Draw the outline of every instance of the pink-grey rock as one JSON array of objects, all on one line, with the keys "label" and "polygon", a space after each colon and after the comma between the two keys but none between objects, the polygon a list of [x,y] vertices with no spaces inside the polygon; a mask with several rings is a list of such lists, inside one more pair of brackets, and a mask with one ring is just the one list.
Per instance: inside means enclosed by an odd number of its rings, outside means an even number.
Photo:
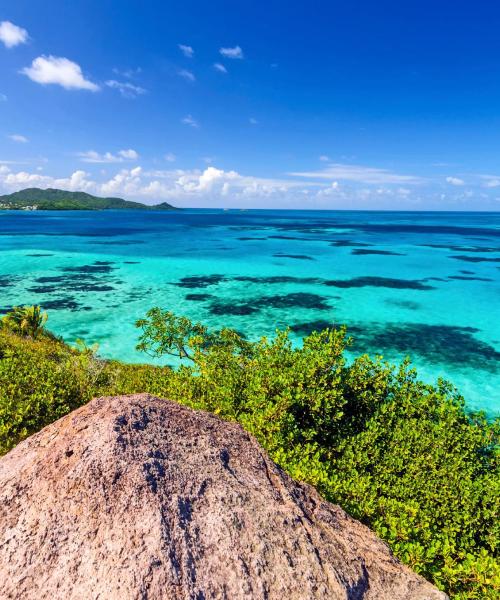
[{"label": "pink-grey rock", "polygon": [[98,398],[28,438],[0,460],[0,599],[115,600],[180,600],[239,599],[296,600],[323,599],[364,600],[443,600],[446,596],[395,559],[381,539],[338,507],[325,502],[310,486],[296,483],[271,461],[258,443],[237,424],[225,422],[212,415],[191,410],[174,403],[145,395]]}]

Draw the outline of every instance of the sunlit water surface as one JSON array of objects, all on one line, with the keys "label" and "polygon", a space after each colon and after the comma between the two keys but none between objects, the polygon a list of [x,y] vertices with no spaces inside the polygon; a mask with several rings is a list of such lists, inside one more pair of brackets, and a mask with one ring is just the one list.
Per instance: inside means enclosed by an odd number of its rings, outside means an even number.
[{"label": "sunlit water surface", "polygon": [[469,407],[485,409],[491,414],[500,412],[500,213],[443,213],[184,210],[176,212],[111,211],[95,212],[0,212],[0,306],[3,311],[16,304],[40,304],[49,312],[50,328],[70,343],[78,338],[99,343],[101,356],[141,362],[146,358],[135,350],[138,333],[133,323],[152,306],[160,306],[215,327],[232,326],[252,340],[289,324],[296,343],[310,331],[331,324],[347,324],[356,340],[352,353],[382,354],[393,362],[409,354],[422,377],[430,382],[441,376],[453,381],[465,397]]}]

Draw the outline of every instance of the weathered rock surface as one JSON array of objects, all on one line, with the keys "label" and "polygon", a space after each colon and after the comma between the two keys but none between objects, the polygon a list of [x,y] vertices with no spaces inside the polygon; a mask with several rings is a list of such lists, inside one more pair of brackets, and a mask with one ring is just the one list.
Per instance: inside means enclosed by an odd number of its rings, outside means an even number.
[{"label": "weathered rock surface", "polygon": [[270,460],[254,439],[235,424],[147,395],[97,399],[29,438],[0,460],[0,599],[123,599],[237,600],[242,599],[296,600],[317,599],[382,600],[447,598],[396,560],[382,541],[338,507],[323,501],[311,487],[296,483]]}]

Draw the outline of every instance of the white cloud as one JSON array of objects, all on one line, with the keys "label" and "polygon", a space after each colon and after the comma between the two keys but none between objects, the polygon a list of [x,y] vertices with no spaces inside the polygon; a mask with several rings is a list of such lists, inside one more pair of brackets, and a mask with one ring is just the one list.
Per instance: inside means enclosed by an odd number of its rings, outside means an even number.
[{"label": "white cloud", "polygon": [[329,162],[330,160],[328,156],[326,155],[320,155],[319,158],[320,161],[325,162]]},{"label": "white cloud", "polygon": [[130,149],[126,150],[122,150],[118,152],[118,155],[124,158],[124,159],[133,160],[137,160],[139,157],[138,153],[134,150],[133,149]]},{"label": "white cloud", "polygon": [[243,52],[240,46],[237,46],[233,47],[222,47],[219,49],[219,53],[226,58],[235,59],[243,59],[244,57]]},{"label": "white cloud", "polygon": [[28,138],[25,137],[25,136],[18,134],[12,134],[8,136],[10,140],[11,140],[18,143],[26,143],[28,142]]},{"label": "white cloud", "polygon": [[128,149],[126,150],[121,150],[114,154],[108,152],[101,154],[93,150],[78,153],[77,155],[83,162],[92,163],[118,163],[123,162],[126,160],[136,160],[139,158],[139,154],[133,149]]},{"label": "white cloud", "polygon": [[194,56],[194,49],[190,46],[188,45],[178,44],[178,47],[181,51],[186,57],[191,58]]},{"label": "white cloud", "polygon": [[180,76],[187,80],[187,81],[194,82],[196,79],[195,75],[190,71],[185,69],[178,71],[179,76]]},{"label": "white cloud", "polygon": [[133,78],[143,72],[141,67],[137,67],[137,68],[121,70],[117,68],[113,68],[112,71],[117,75],[125,77],[130,79]]},{"label": "white cloud", "polygon": [[181,122],[186,125],[188,125],[194,128],[198,128],[199,126],[198,122],[191,116],[193,115],[188,115],[182,119]]},{"label": "white cloud", "polygon": [[[241,174],[235,170],[219,168],[215,165],[208,165],[200,169],[187,169],[144,170],[139,166],[125,167],[125,157],[114,173],[110,166],[92,175],[80,168],[66,177],[53,177],[45,171],[39,172],[36,164],[32,168],[17,166],[0,161],[0,194],[34,186],[86,191],[101,196],[118,196],[141,201],[150,204],[166,201],[178,206],[189,206],[310,208],[387,209],[463,209],[467,201],[471,207],[478,208],[473,202],[480,198],[482,207],[498,210],[496,190],[468,193],[457,187],[451,193],[444,193],[437,179],[425,181],[434,186],[423,189],[409,185],[393,185],[392,179],[388,185],[383,183],[360,185],[359,181],[325,180],[309,180],[302,177],[294,178],[275,178]],[[124,150],[124,156],[134,156],[132,152]],[[103,155],[109,163],[109,156]],[[118,152],[111,157],[120,156]]]},{"label": "white cloud", "polygon": [[228,72],[226,68],[223,64],[217,62],[213,64],[214,69],[222,73],[226,73]]},{"label": "white cloud", "polygon": [[483,187],[488,188],[495,188],[500,186],[500,176],[492,175],[482,175],[481,174],[480,179],[484,181]]},{"label": "white cloud", "polygon": [[423,181],[421,178],[410,175],[403,175],[397,174],[385,169],[357,165],[337,164],[333,163],[326,168],[314,171],[304,172],[293,172],[288,174],[295,177],[300,177],[315,178],[331,180],[342,180],[368,184],[417,184]]},{"label": "white cloud", "polygon": [[7,48],[11,48],[16,46],[20,44],[26,43],[28,39],[28,32],[24,29],[8,21],[2,21],[0,24],[0,41],[2,41]]},{"label": "white cloud", "polygon": [[145,94],[147,90],[139,86],[132,84],[129,82],[122,82],[115,80],[109,80],[105,82],[105,85],[113,89],[117,89],[123,97],[128,98],[136,98],[137,96]]},{"label": "white cloud", "polygon": [[170,152],[164,155],[164,159],[168,162],[175,162],[176,160],[176,155],[173,153]]},{"label": "white cloud", "polygon": [[0,94],[0,102],[5,102],[9,99],[8,98],[5,94],[1,93]]},{"label": "white cloud", "polygon": [[76,63],[66,58],[49,55],[50,56],[40,56],[33,60],[31,67],[24,68],[21,72],[27,76],[32,80],[43,85],[52,84],[60,85],[66,89],[82,89],[89,90],[94,92],[100,90],[99,86],[84,77],[80,66]]},{"label": "white cloud", "polygon": [[461,186],[465,185],[465,184],[464,180],[456,177],[450,176],[448,177],[446,177],[446,182],[454,186]]},{"label": "white cloud", "polygon": [[252,125],[257,125],[259,123],[258,120],[252,117],[250,118],[249,119],[249,123]]},{"label": "white cloud", "polygon": [[6,165],[0,168],[0,190],[13,191],[30,186],[35,186],[44,188],[51,187],[72,190],[81,190],[104,196],[119,196],[133,198],[153,203],[165,200],[175,202],[210,202],[214,204],[227,202],[232,205],[236,202],[244,205],[248,205],[260,198],[265,207],[270,198],[282,199],[285,203],[289,200],[288,191],[293,190],[302,195],[304,183],[288,180],[244,176],[233,170],[226,171],[209,165],[203,170],[194,169],[190,170],[175,169],[162,171],[144,171],[140,166],[129,169],[122,169],[108,179],[96,180],[83,170],[78,170],[64,178],[56,178],[38,172],[32,173],[25,171],[14,172]]}]

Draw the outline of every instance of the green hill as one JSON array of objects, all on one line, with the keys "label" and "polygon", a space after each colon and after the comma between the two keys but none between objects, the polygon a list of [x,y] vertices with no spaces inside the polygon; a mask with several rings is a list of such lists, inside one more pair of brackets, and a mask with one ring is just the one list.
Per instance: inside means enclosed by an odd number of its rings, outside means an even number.
[{"label": "green hill", "polygon": [[0,196],[0,209],[9,210],[19,209],[26,210],[94,210],[117,209],[156,210],[175,210],[176,208],[165,202],[157,205],[151,206],[140,203],[113,197],[105,198],[98,197],[84,192],[74,192],[56,189],[28,188],[11,194]]}]

